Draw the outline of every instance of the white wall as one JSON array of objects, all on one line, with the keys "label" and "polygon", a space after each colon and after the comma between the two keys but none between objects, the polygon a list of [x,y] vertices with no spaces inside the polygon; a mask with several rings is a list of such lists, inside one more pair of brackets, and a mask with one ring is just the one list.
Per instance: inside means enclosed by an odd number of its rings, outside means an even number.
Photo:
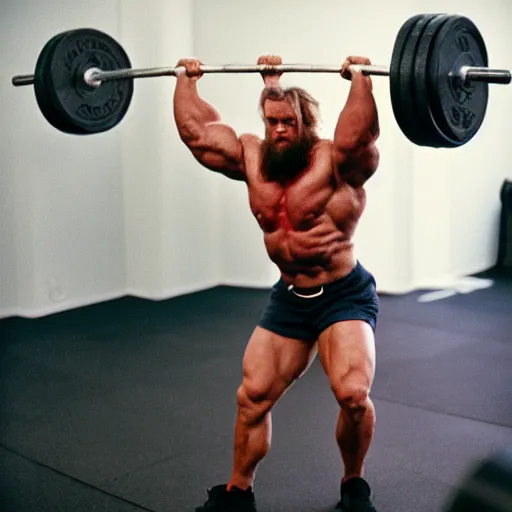
[{"label": "white wall", "polygon": [[64,30],[90,25],[118,37],[118,1],[91,0],[87,2],[42,2],[35,0],[4,0],[1,7],[0,26],[0,45],[2,52],[0,107],[2,119],[0,126],[1,183],[2,195],[0,287],[0,309],[3,315],[16,313],[29,316],[40,315],[58,309],[99,300],[115,295],[124,289],[125,276],[122,195],[121,131],[115,130],[94,138],[68,136],[52,128],[43,117],[36,104],[33,87],[15,88],[10,84],[13,75],[33,72],[38,55],[44,44],[55,34]]},{"label": "white wall", "polygon": [[[376,64],[388,64],[396,33],[405,19],[418,12],[460,12],[474,19],[486,38],[492,67],[512,68],[510,22],[512,9],[508,1],[418,0],[385,5],[373,0],[350,4],[336,0],[238,2],[234,0],[151,0],[142,5],[134,0],[103,0],[38,2],[34,0],[3,0],[0,20],[2,57],[0,100],[3,119],[0,128],[0,317],[15,314],[37,316],[131,293],[158,299],[222,283],[268,287],[277,277],[277,269],[267,260],[260,231],[249,213],[245,186],[202,169],[179,140],[172,115],[173,78],[136,80],[133,102],[122,124],[109,132],[91,137],[66,136],[50,126],[39,112],[31,87],[13,88],[11,76],[32,72],[42,45],[56,33],[71,28],[92,26],[111,34],[126,48],[135,67],[174,65],[181,56],[196,56],[207,63],[254,62],[261,53],[280,53],[286,62],[341,63],[347,54],[369,55]],[[381,119],[381,168],[368,185],[369,204],[357,234],[358,256],[376,275],[381,291],[398,292],[442,281],[447,277],[475,272],[493,265],[496,257],[500,186],[505,176],[512,177],[508,120],[512,112],[510,87],[493,86],[485,124],[472,143],[456,150],[436,150],[414,147],[399,131],[390,106],[388,78],[374,78]],[[263,132],[256,105],[262,83],[259,75],[214,76],[203,77],[199,90],[239,132]],[[301,84],[322,101],[323,136],[330,136],[350,85],[335,75],[286,75],[283,82]]]},{"label": "white wall", "polygon": [[[215,233],[218,221],[214,178],[191,159],[189,151],[181,142],[176,129],[172,108],[175,78],[135,80],[136,89],[131,109],[132,119],[126,123],[123,141],[123,160],[125,197],[124,214],[126,225],[127,291],[135,295],[157,299],[211,286],[218,283],[219,240]],[[192,4],[190,0],[173,1],[153,0],[149,9],[147,4],[133,1],[122,4],[122,22],[123,44],[136,68],[174,66],[180,58],[193,54]]]},{"label": "white wall", "polygon": [[[484,127],[470,144],[456,150],[437,150],[412,146],[400,131],[392,113],[388,79],[375,77],[374,81],[382,128],[380,169],[368,185],[368,206],[356,236],[359,258],[375,273],[381,291],[400,292],[445,282],[447,277],[477,272],[493,265],[496,259],[500,185],[504,178],[512,174],[509,165],[511,148],[507,141],[507,126],[512,103],[509,90],[502,86],[491,86],[491,98]],[[239,62],[254,62],[263,53],[277,53],[287,62],[338,64],[349,54],[369,56],[375,64],[389,65],[394,42],[401,24],[412,15],[423,12],[462,13],[473,19],[484,35],[493,67],[511,68],[510,4],[505,0],[491,0],[485,3],[462,0],[421,0],[386,3],[370,0],[351,3],[334,0],[279,2],[268,0],[249,2],[195,0],[195,55],[206,63]],[[221,184],[222,225],[224,242],[223,277],[226,283],[269,285],[277,275],[274,266],[267,261],[259,232],[248,211],[245,192],[240,185],[226,181]],[[201,93],[220,110],[225,121],[231,123],[238,132],[252,131],[262,135],[262,124],[257,113],[257,99],[263,83],[257,75],[207,76],[201,82]],[[284,76],[282,83],[302,85],[311,91],[321,102],[323,122],[322,135],[331,138],[338,114],[345,101],[350,85],[335,75],[289,75]]]},{"label": "white wall", "polygon": [[[441,150],[433,151],[423,148],[415,148],[414,185],[412,191],[415,203],[413,241],[414,253],[413,286],[434,287],[458,276],[472,274],[494,266],[497,257],[500,204],[499,193],[504,178],[512,176],[512,148],[508,140],[508,120],[512,113],[511,87],[492,85],[490,89],[488,110],[482,128],[470,143],[456,150]],[[451,0],[447,2],[440,0],[424,1],[416,0],[414,7],[419,11],[428,8],[431,12],[446,11],[464,14],[474,21],[485,39],[490,67],[512,69],[512,35],[509,29],[512,12],[509,0],[493,0],[489,2]]]},{"label": "white wall", "polygon": [[218,221],[214,178],[189,159],[188,150],[179,142],[172,113],[174,78],[136,80],[133,101],[123,123],[107,133],[86,137],[64,135],[50,126],[39,111],[32,87],[14,88],[11,84],[12,75],[32,73],[40,50],[55,33],[72,28],[93,27],[109,33],[124,46],[134,67],[156,67],[174,65],[179,58],[193,53],[192,0],[167,1],[103,0],[37,2],[33,0],[9,0],[2,4],[0,42],[3,54],[0,97],[3,120],[0,130],[0,153],[2,157],[0,223],[0,318],[16,314],[33,317],[121,296],[127,293],[158,299],[218,284],[219,240],[215,233]]}]

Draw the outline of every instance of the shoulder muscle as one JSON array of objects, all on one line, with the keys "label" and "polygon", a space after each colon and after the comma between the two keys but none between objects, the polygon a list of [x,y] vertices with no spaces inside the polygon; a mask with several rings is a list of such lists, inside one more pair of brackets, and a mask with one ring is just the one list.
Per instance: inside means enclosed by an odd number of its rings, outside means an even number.
[{"label": "shoulder muscle", "polygon": [[200,138],[190,145],[190,149],[196,159],[205,167],[209,169],[223,174],[232,179],[240,180],[244,180],[244,166],[243,145],[233,129],[228,125],[218,122],[213,122],[206,125]]},{"label": "shoulder muscle", "polygon": [[351,185],[357,187],[361,187],[374,174],[378,167],[380,158],[380,154],[375,143],[371,143],[350,151],[341,151],[333,146],[333,165],[339,177]]}]

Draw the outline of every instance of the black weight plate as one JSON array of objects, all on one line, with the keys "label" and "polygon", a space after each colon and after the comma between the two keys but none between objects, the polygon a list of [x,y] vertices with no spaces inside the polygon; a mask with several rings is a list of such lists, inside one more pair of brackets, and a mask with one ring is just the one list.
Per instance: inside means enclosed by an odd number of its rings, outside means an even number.
[{"label": "black weight plate", "polygon": [[405,48],[411,32],[417,22],[422,19],[424,15],[419,14],[409,18],[401,27],[397,35],[394,45],[391,59],[389,81],[390,79],[390,96],[393,110],[396,121],[403,133],[408,137],[408,131],[407,127],[410,125],[409,114],[404,108],[402,100],[401,81],[401,63]]},{"label": "black weight plate", "polygon": [[415,101],[418,115],[418,121],[425,129],[425,145],[438,148],[450,148],[458,146],[457,142],[451,139],[438,127],[431,110],[429,91],[429,82],[428,67],[434,41],[436,36],[441,28],[451,17],[450,15],[439,15],[430,21],[426,27],[420,40],[418,46],[414,66]]},{"label": "black weight plate", "polygon": [[36,64],[34,76],[34,90],[37,102],[41,112],[47,121],[53,126],[64,133],[73,134],[83,134],[84,132],[65,119],[56,108],[52,100],[47,79],[48,63],[57,42],[61,38],[65,35],[65,31],[55,36],[48,41],[40,53]]},{"label": "black weight plate", "polygon": [[421,14],[412,17],[403,24],[395,42],[390,69],[390,87],[392,104],[395,117],[403,133],[411,142],[421,145],[425,145],[424,128],[419,124],[415,102],[413,68],[417,44],[424,28],[437,14]]},{"label": "black weight plate", "polygon": [[83,80],[84,72],[88,69],[94,67],[105,71],[109,70],[131,68],[130,60],[123,49],[114,39],[101,31],[86,28],[69,31],[56,42],[48,64],[48,88],[52,102],[61,115],[85,134],[91,134],[104,132],[116,126],[124,117],[129,107],[133,93],[133,79],[128,79],[104,81],[98,88],[87,85]]},{"label": "black weight plate", "polygon": [[474,466],[471,471],[465,476],[458,489],[454,491],[452,496],[444,509],[447,512],[504,512],[511,509],[512,497],[512,449],[501,449],[490,455]]},{"label": "black weight plate", "polygon": [[410,141],[419,146],[427,146],[433,135],[431,125],[424,126],[420,124],[416,102],[414,69],[415,61],[418,50],[418,46],[424,31],[428,24],[439,14],[425,14],[414,26],[410,33],[405,45],[400,68],[401,98],[402,106],[407,113],[405,129],[406,129],[406,135]]},{"label": "black weight plate", "polygon": [[488,84],[484,82],[463,83],[460,79],[450,77],[451,72],[456,74],[463,65],[488,67],[488,60],[486,47],[483,39],[479,31],[472,21],[463,16],[454,16],[444,24],[434,41],[432,48],[428,70],[432,113],[437,124],[447,137],[456,141],[458,146],[465,144],[477,133],[484,119],[486,113],[488,100]]}]

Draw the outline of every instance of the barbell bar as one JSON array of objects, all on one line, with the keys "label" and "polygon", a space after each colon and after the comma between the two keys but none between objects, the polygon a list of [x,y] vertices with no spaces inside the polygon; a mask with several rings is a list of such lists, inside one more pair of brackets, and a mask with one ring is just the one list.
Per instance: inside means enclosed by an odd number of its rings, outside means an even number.
[{"label": "barbell bar", "polygon": [[[261,65],[203,65],[199,67],[203,74],[256,73],[262,73],[266,71],[277,71],[285,73],[341,73],[341,67],[335,66],[301,64]],[[121,69],[110,71],[105,71],[98,68],[90,68],[85,71],[83,79],[86,84],[92,87],[99,87],[102,82],[110,80],[131,79],[172,76],[176,77],[185,71],[185,67],[160,67],[158,68],[134,69]],[[497,84],[510,84],[512,80],[511,72],[507,70],[493,69],[478,67],[462,66],[458,73],[451,74],[452,78],[460,78],[464,81],[479,81]],[[378,76],[390,76],[389,67],[373,65],[353,65],[348,68],[354,72],[360,72],[365,75]],[[17,86],[34,85],[34,75],[19,75],[12,78],[12,85]]]},{"label": "barbell bar", "polygon": [[[474,23],[464,16],[443,14],[419,14],[410,18],[402,25],[395,41],[390,66],[352,65],[352,69],[367,75],[386,76],[390,78],[391,101],[396,120],[404,135],[412,142],[420,146],[452,148],[466,144],[480,129],[487,108],[489,84],[511,84],[512,78],[510,70],[489,68],[484,40]],[[103,132],[116,126],[126,115],[133,93],[133,79],[166,76],[177,76],[185,71],[185,67],[172,67],[133,69],[125,50],[110,36],[97,30],[88,28],[67,31],[57,35],[48,41],[39,55],[33,75],[18,75],[11,79],[14,86],[34,85],[37,102],[45,118],[56,128],[66,133],[83,135]],[[340,73],[342,66],[332,66],[297,64],[274,65],[201,65],[202,73],[262,73],[270,70],[303,73]]]},{"label": "barbell bar", "polygon": [[511,71],[507,70],[492,69],[481,67],[461,66],[458,75],[464,83],[465,82],[480,81],[495,84],[500,84],[507,85],[512,83],[512,75]]},{"label": "barbell bar", "polygon": [[[292,64],[272,65],[206,65],[200,66],[201,72],[206,74],[225,73],[261,73],[267,71],[279,71],[285,73],[340,73],[342,68],[335,66]],[[162,67],[158,68],[134,69],[122,69],[110,71],[106,71],[96,68],[90,68],[84,72],[84,82],[91,87],[99,87],[103,81],[125,79],[132,79],[171,76],[177,76],[185,71],[185,67]],[[464,81],[478,81],[497,84],[510,84],[512,80],[511,71],[481,67],[462,66],[457,73],[450,74],[452,78],[460,78]],[[353,65],[348,68],[354,72],[360,72],[365,75],[380,76],[390,76],[390,71],[388,67],[372,65]],[[12,78],[12,85],[17,86],[34,85],[34,75],[19,75]]]},{"label": "barbell bar", "polygon": [[[303,73],[341,73],[341,67],[333,66],[311,65],[301,64],[261,65],[228,65],[204,65],[200,66],[201,72],[206,74],[243,73],[261,73],[267,71],[280,71],[286,73],[290,72]],[[185,71],[185,67],[168,67],[137,69],[121,69],[110,71],[106,71],[96,68],[91,68],[85,71],[84,78],[85,83],[92,87],[99,87],[102,82],[110,80],[128,79],[149,78],[154,77],[177,76]],[[362,65],[353,65],[352,69],[368,75],[372,75],[389,76],[389,69],[382,66]],[[14,86],[19,86],[32,85],[34,82],[34,75],[20,75],[13,77],[12,82]]]}]

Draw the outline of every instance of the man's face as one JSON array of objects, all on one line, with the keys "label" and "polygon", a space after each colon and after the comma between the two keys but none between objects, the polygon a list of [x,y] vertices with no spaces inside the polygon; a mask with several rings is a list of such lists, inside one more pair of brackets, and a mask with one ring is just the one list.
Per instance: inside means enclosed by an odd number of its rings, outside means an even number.
[{"label": "man's face", "polygon": [[291,147],[298,139],[297,119],[294,111],[289,103],[285,100],[275,100],[267,99],[264,105],[264,111],[266,134],[266,138],[275,151],[282,151]]},{"label": "man's face", "polygon": [[285,184],[302,172],[309,165],[309,155],[314,141],[304,137],[299,138],[298,133],[297,119],[291,106],[286,100],[278,101],[268,99],[264,105],[264,112],[266,131],[266,137],[262,147],[261,171],[267,180],[279,182]]}]

